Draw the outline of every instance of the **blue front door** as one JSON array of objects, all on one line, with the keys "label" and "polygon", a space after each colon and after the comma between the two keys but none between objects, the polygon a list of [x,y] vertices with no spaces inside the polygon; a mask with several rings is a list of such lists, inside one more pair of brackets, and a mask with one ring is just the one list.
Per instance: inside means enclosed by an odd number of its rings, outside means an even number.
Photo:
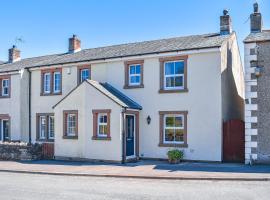
[{"label": "blue front door", "polygon": [[126,154],[127,158],[129,156],[134,156],[135,154],[134,148],[135,140],[135,116],[133,115],[126,115]]}]

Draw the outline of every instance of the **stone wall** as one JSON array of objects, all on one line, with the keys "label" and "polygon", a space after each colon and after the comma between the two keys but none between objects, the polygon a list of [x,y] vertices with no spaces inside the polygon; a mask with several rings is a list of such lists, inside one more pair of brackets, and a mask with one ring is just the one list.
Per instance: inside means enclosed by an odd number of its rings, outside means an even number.
[{"label": "stone wall", "polygon": [[37,144],[32,145],[28,145],[25,143],[17,143],[9,142],[11,143],[5,142],[1,143],[0,144],[0,160],[38,160],[42,158],[42,149],[41,145]]},{"label": "stone wall", "polygon": [[256,138],[257,142],[257,147],[256,151],[258,159],[258,162],[263,163],[270,163],[270,131],[269,133],[270,127],[270,42],[262,42],[257,44],[257,53],[258,65],[262,70],[262,75],[258,77],[257,82],[257,87],[253,89],[257,89],[257,97],[258,111],[253,113],[254,116],[257,116],[258,120],[257,126],[258,134]]}]

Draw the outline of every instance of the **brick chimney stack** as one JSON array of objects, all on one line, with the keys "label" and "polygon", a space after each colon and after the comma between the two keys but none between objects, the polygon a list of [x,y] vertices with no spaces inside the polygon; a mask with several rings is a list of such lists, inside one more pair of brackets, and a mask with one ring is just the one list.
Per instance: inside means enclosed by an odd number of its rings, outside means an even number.
[{"label": "brick chimney stack", "polygon": [[258,3],[254,3],[253,6],[254,11],[250,16],[250,23],[251,33],[255,33],[262,32],[262,16],[260,12],[259,13],[259,8]]},{"label": "brick chimney stack", "polygon": [[21,60],[20,51],[14,44],[12,47],[12,48],[9,49],[9,62],[11,63]]},{"label": "brick chimney stack", "polygon": [[232,23],[230,15],[228,15],[228,10],[223,10],[223,16],[220,16],[220,34],[223,35],[227,35],[231,33],[232,31]]},{"label": "brick chimney stack", "polygon": [[81,49],[81,42],[79,38],[75,35],[74,35],[70,38],[69,39],[69,51],[70,53],[74,53],[80,51]]}]

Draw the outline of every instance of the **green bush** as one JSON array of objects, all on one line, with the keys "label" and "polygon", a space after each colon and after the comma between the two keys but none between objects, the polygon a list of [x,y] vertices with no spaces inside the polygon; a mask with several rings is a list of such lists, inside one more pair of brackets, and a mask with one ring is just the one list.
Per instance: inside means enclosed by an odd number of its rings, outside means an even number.
[{"label": "green bush", "polygon": [[168,158],[170,161],[175,160],[182,160],[184,156],[184,152],[177,149],[172,149],[174,150],[170,150],[167,152]]}]

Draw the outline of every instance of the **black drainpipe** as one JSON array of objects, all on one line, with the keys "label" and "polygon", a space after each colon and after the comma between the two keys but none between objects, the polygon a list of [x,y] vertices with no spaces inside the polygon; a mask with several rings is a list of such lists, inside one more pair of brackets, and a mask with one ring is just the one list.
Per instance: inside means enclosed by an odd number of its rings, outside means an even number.
[{"label": "black drainpipe", "polygon": [[29,73],[29,84],[28,93],[29,93],[28,95],[29,99],[28,103],[28,107],[29,111],[28,109],[29,115],[29,144],[33,143],[32,142],[31,133],[31,72],[28,68],[27,70]]},{"label": "black drainpipe", "polygon": [[125,129],[125,118],[126,108],[123,108],[122,113],[122,159],[121,163],[124,164],[126,160],[125,149],[125,141],[126,143],[125,136],[126,136],[125,131],[126,127]]}]

